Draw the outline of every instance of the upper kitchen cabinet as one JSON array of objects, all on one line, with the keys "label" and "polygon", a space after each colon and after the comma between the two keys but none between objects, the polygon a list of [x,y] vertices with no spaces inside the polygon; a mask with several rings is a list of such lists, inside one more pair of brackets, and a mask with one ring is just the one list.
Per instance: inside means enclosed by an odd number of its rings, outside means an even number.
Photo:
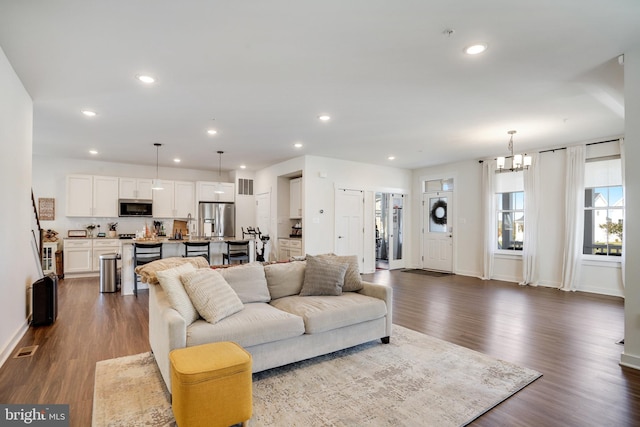
[{"label": "upper kitchen cabinet", "polygon": [[119,178],[119,199],[131,199],[152,200],[152,179],[123,178]]},{"label": "upper kitchen cabinet", "polygon": [[162,183],[164,190],[157,190],[153,191],[153,216],[157,218],[187,218],[190,213],[192,217],[196,217],[195,206],[195,186],[193,182],[175,181],[164,181],[163,179]]},{"label": "upper kitchen cabinet", "polygon": [[196,183],[197,185],[197,202],[214,202],[218,201],[223,202],[235,202],[235,187],[234,183],[216,182],[206,182],[200,181]]},{"label": "upper kitchen cabinet", "polygon": [[85,217],[118,217],[118,177],[83,175],[69,175],[66,179],[66,192],[67,196],[66,205],[66,216]]},{"label": "upper kitchen cabinet", "polygon": [[290,218],[294,219],[298,219],[302,218],[302,177],[299,178],[291,179],[289,185],[290,183]]}]

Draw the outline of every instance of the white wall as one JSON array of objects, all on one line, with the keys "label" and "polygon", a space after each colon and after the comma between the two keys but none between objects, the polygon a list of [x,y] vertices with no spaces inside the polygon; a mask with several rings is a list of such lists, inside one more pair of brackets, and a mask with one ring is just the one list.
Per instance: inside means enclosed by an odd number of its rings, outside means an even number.
[{"label": "white wall", "polygon": [[[477,160],[469,161],[414,170],[414,208],[412,214],[414,220],[413,261],[415,266],[421,266],[422,245],[420,224],[422,220],[422,182],[426,180],[454,178],[454,212],[453,216],[454,232],[454,273],[478,277],[482,276],[482,253],[484,234],[482,211],[481,166]],[[539,222],[540,226],[539,285],[560,287],[562,280],[565,184],[564,169],[566,150],[557,150],[540,154],[540,165],[541,185],[543,189]],[[622,297],[623,293],[620,259],[606,262],[592,259],[582,261],[578,290]],[[522,281],[522,260],[520,254],[507,255],[498,253],[494,259],[494,279],[515,282]]]},{"label": "white wall", "polygon": [[0,146],[2,150],[0,157],[0,179],[5,183],[1,186],[0,195],[3,207],[0,211],[0,267],[2,274],[0,282],[0,363],[4,363],[17,343],[28,327],[27,318],[28,314],[29,288],[32,283],[39,278],[37,254],[34,249],[31,228],[34,215],[31,200],[31,170],[33,105],[31,99],[12,68],[4,53],[0,48],[0,130]]},{"label": "white wall", "polygon": [[[42,197],[55,198],[56,219],[52,221],[41,221],[42,228],[56,230],[61,238],[66,238],[68,229],[83,229],[89,223],[101,224],[101,231],[106,231],[106,225],[110,222],[118,222],[118,233],[133,233],[144,226],[145,219],[131,218],[74,218],[65,216],[66,202],[66,176],[70,174],[82,174],[139,178],[154,178],[156,173],[155,166],[148,166],[107,162],[96,160],[84,160],[33,156],[33,189],[36,200]],[[217,172],[180,168],[164,168],[160,167],[160,177],[164,180],[189,181],[217,181],[218,177]],[[164,220],[167,233],[171,231],[172,222]],[[226,181],[228,177],[223,172],[222,179]],[[192,215],[196,217],[196,211]],[[146,219],[148,223],[152,219]]]},{"label": "white wall", "polygon": [[[411,171],[398,168],[386,167],[317,156],[304,156],[268,167],[256,173],[256,180],[258,187],[257,193],[272,191],[271,221],[273,230],[277,230],[278,221],[284,221],[289,215],[278,217],[278,177],[286,176],[302,170],[304,203],[303,208],[303,241],[305,252],[312,254],[331,252],[335,250],[335,188],[342,188],[365,191],[365,262],[363,272],[372,272],[375,268],[374,247],[375,249],[373,194],[378,191],[411,194]],[[405,218],[405,244],[407,249],[405,259],[410,260],[411,235],[412,225],[410,215]],[[277,235],[272,237],[272,248],[277,250]],[[406,211],[410,212],[411,207],[409,202]]]},{"label": "white wall", "polygon": [[625,144],[626,165],[625,172],[626,194],[626,216],[629,220],[625,221],[626,257],[625,282],[625,339],[624,352],[621,359],[622,364],[640,369],[640,265],[637,261],[637,256],[640,252],[640,222],[632,219],[640,218],[640,168],[630,166],[640,161],[640,44],[634,50],[625,53]]}]

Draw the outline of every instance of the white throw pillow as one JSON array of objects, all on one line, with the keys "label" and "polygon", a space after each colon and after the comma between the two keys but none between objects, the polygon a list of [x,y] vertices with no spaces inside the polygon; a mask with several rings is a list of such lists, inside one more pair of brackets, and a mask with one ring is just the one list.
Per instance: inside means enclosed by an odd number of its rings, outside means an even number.
[{"label": "white throw pillow", "polygon": [[173,268],[155,272],[160,285],[166,294],[171,307],[175,309],[185,320],[188,326],[199,318],[198,312],[192,303],[190,298],[186,291],[180,278],[180,275],[197,270],[192,263],[186,263]]},{"label": "white throw pillow", "polygon": [[271,299],[267,284],[263,265],[259,262],[254,262],[250,263],[226,268],[222,268],[217,270],[236,293],[244,305],[245,304],[255,302],[269,302]]},{"label": "white throw pillow", "polygon": [[186,290],[190,297],[193,304],[201,316],[208,322],[214,324],[223,319],[245,308],[235,292],[218,272],[209,268],[203,268],[185,274],[180,277]]},{"label": "white throw pillow", "polygon": [[294,261],[288,262],[265,265],[264,270],[270,295],[272,300],[293,295],[298,295],[302,288],[305,272],[306,261]]}]

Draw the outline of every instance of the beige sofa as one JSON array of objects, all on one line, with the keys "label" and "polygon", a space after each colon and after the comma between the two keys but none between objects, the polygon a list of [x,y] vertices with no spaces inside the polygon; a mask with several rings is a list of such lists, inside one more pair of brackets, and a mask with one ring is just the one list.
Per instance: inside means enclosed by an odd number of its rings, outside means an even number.
[{"label": "beige sofa", "polygon": [[[326,256],[309,257],[304,261],[264,265],[257,263],[217,270],[242,302],[240,310],[213,323],[199,317],[191,323],[172,304],[173,292],[161,279],[159,285],[149,287],[149,336],[151,347],[165,382],[170,391],[169,352],[173,349],[220,341],[233,341],[244,347],[253,356],[253,373],[317,356],[378,339],[388,344],[392,326],[392,291],[390,287],[361,281],[355,257]],[[335,289],[325,283],[329,279],[337,283]],[[339,271],[335,275],[334,264]],[[318,270],[318,261],[323,265]]]}]

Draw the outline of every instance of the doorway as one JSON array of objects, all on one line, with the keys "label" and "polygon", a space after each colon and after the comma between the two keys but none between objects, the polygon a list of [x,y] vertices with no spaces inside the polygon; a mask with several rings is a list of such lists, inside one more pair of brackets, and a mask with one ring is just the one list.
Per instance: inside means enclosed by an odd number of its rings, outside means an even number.
[{"label": "doorway", "polygon": [[336,233],[334,246],[336,255],[357,255],[360,271],[363,271],[364,261],[364,192],[360,190],[337,189],[335,196],[335,227]]},{"label": "doorway", "polygon": [[438,191],[436,192],[423,194],[423,269],[432,270],[453,273],[453,236],[452,217],[453,211],[452,207],[453,193],[449,191]]},{"label": "doorway", "polygon": [[404,267],[403,257],[404,195],[391,193],[375,193],[375,233],[376,255],[376,269],[395,269]]}]

